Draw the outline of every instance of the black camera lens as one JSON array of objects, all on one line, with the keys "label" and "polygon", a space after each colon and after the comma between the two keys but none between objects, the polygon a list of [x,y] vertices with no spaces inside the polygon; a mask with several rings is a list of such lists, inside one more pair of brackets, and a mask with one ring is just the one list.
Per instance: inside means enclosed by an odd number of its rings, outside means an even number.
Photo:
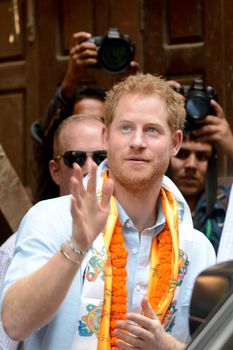
[{"label": "black camera lens", "polygon": [[128,67],[133,57],[131,48],[129,46],[128,42],[120,38],[110,39],[112,38],[105,38],[103,41],[101,46],[99,50],[99,65],[103,68],[109,72],[114,73],[119,73],[126,70]]},{"label": "black camera lens", "polygon": [[211,107],[209,98],[200,94],[195,94],[197,95],[192,96],[187,99],[186,98],[186,102],[185,106],[187,114],[192,118],[196,120],[202,119],[206,117],[212,110],[209,108]]},{"label": "black camera lens", "polygon": [[186,127],[185,125],[186,130],[192,130],[196,129],[201,126],[201,123],[197,123],[197,121],[202,120],[208,115],[215,115],[216,113],[214,109],[211,104],[211,99],[217,100],[217,94],[211,86],[206,87],[201,79],[197,79],[193,81],[192,86],[185,85],[180,87],[175,90],[185,96],[186,121]]},{"label": "black camera lens", "polygon": [[86,41],[92,42],[96,44],[98,48],[98,66],[102,68],[108,72],[117,74],[122,72],[126,70],[129,66],[134,57],[135,48],[130,39],[128,35],[121,34],[117,28],[109,28],[105,36],[101,37],[92,37]]}]

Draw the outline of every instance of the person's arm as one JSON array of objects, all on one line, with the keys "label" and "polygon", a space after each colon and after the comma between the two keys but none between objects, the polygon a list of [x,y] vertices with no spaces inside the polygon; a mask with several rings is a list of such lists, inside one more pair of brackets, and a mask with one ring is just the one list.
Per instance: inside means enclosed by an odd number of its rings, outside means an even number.
[{"label": "person's arm", "polygon": [[[3,284],[5,276],[12,259],[13,255],[14,248],[15,242],[15,235],[14,233],[0,248],[0,295],[2,292],[3,288]],[[16,350],[18,346],[18,342],[13,341],[7,336],[2,327],[2,323],[0,320],[0,349],[15,350]]]},{"label": "person's arm", "polygon": [[[2,321],[4,329],[10,338],[14,340],[21,340],[27,337],[33,332],[48,322],[53,316],[64,299],[74,277],[78,270],[79,266],[66,258],[61,252],[57,252],[42,268],[32,274],[17,281],[10,287],[5,296],[2,308]],[[67,250],[72,257],[72,253]],[[77,260],[77,255],[73,258]]]},{"label": "person's arm", "polygon": [[[44,265],[34,272],[12,284],[7,291],[3,300],[2,311],[2,319],[3,325],[9,337],[15,340],[20,340],[25,338],[48,322],[54,315],[63,301],[76,274],[80,266],[69,259],[66,255],[72,259],[81,262],[83,257],[72,250],[72,249],[67,241],[64,246],[65,255],[60,251],[56,253]],[[113,191],[113,183],[110,179],[103,188],[102,199],[99,203],[96,197],[96,171],[97,167],[94,162],[89,181],[85,190],[82,181],[82,172],[80,167],[76,164],[74,165],[75,177],[71,178],[72,210],[73,224],[72,237],[75,247],[85,251],[90,247],[95,239],[102,230],[106,222],[108,215],[110,198]]]},{"label": "person's arm", "polygon": [[228,156],[233,160],[233,135],[230,126],[227,121],[223,110],[219,103],[218,104],[215,100],[211,100],[211,104],[214,108],[216,112],[216,116],[212,116],[210,115],[204,118],[201,122],[204,125],[192,132],[201,142],[211,142],[216,148],[219,154],[224,154]]},{"label": "person's arm", "polygon": [[139,349],[146,350],[182,350],[186,348],[185,344],[178,341],[172,336],[166,332],[158,319],[155,314],[148,301],[147,297],[143,297],[141,305],[142,309],[142,314],[132,313],[128,313],[126,316],[126,320],[121,320],[117,322],[117,327],[114,332],[117,338],[116,345],[121,349],[128,349],[129,347],[133,350]]},{"label": "person's arm", "polygon": [[73,33],[71,40],[68,66],[64,78],[50,102],[46,112],[39,121],[41,136],[46,145],[51,144],[54,131],[61,122],[64,119],[72,114],[73,107],[75,100],[75,94],[77,89],[81,84],[86,74],[86,68],[96,64],[97,62],[97,48],[95,44],[86,41],[86,39],[90,38],[92,34],[85,32]]}]

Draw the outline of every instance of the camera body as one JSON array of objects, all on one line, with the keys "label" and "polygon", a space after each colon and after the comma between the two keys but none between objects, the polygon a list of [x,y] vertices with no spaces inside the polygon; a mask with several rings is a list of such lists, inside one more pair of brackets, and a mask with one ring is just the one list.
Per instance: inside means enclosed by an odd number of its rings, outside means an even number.
[{"label": "camera body", "polygon": [[131,41],[130,37],[127,35],[121,34],[117,28],[109,28],[107,32],[104,36],[98,36],[87,39],[87,42],[91,42],[95,43],[98,48],[98,67],[102,68],[106,71],[113,74],[117,74],[125,71],[129,67],[130,63],[134,58],[135,48]]},{"label": "camera body", "polygon": [[184,85],[179,88],[174,89],[185,97],[186,121],[185,130],[191,131],[200,127],[202,123],[196,121],[201,121],[208,115],[216,115],[216,113],[210,102],[211,99],[217,100],[217,95],[215,91],[212,86],[205,86],[202,79],[197,79],[193,81],[192,86]]}]

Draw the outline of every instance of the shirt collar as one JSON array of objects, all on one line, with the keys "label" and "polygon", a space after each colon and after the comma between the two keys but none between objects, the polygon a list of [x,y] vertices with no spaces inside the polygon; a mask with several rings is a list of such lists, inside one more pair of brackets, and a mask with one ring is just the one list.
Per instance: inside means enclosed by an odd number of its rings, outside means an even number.
[{"label": "shirt collar", "polygon": [[[146,230],[154,231],[152,232],[154,233],[159,233],[163,228],[165,224],[165,217],[164,212],[162,206],[162,201],[160,196],[158,197],[157,208],[157,219],[154,225],[151,227],[146,228]],[[134,227],[134,225],[133,223],[127,214],[124,209],[119,202],[115,199],[117,204],[118,209],[118,213],[121,224],[123,228],[126,226],[130,227]]]}]

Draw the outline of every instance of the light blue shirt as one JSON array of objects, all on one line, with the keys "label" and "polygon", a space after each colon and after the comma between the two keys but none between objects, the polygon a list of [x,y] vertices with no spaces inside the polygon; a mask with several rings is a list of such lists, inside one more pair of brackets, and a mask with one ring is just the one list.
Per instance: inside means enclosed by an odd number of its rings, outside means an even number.
[{"label": "light blue shirt", "polygon": [[[70,196],[66,196],[40,202],[31,208],[23,220],[18,231],[16,246],[13,259],[6,276],[2,296],[1,303],[9,287],[19,279],[32,273],[45,264],[60,248],[61,244],[69,238],[72,232],[72,219],[70,211],[71,200]],[[83,269],[79,269],[63,302],[50,322],[36,331],[28,338],[23,341],[23,350],[70,350],[80,315],[81,298],[83,285]],[[140,236],[124,211],[119,208],[127,250],[129,254],[128,259],[128,273],[129,277],[127,283],[129,290],[129,310],[139,310],[141,298],[145,295],[148,281],[150,246],[153,237],[161,231],[164,223],[164,218],[160,204],[158,208],[157,222],[154,226],[143,231]],[[207,238],[199,232],[193,229],[191,217],[189,210],[185,210],[187,217],[186,229],[180,236],[180,242],[187,252],[190,262],[187,274],[181,288],[181,298],[182,302],[176,313],[176,323],[171,333],[181,340],[185,341],[188,335],[188,310],[192,289],[196,276],[206,267],[215,263],[215,256],[213,248]],[[176,189],[173,183],[165,178],[164,185]],[[98,172],[102,171],[100,166]],[[179,193],[179,198],[183,199]]]},{"label": "light blue shirt", "polygon": [[122,225],[124,238],[125,242],[125,246],[128,252],[127,269],[127,279],[128,301],[128,310],[132,312],[140,312],[141,298],[147,294],[147,290],[150,268],[150,253],[152,241],[156,235],[160,233],[163,228],[165,223],[165,219],[160,198],[158,203],[156,223],[150,228],[146,228],[140,235],[122,206],[117,202],[119,217]]}]

